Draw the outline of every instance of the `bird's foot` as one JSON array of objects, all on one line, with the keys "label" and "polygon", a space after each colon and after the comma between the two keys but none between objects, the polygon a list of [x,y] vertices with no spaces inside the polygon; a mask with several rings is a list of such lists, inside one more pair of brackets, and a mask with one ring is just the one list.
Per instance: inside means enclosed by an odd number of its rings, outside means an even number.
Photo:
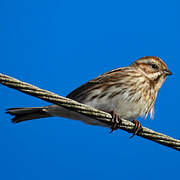
[{"label": "bird's foot", "polygon": [[138,120],[134,120],[132,121],[135,125],[133,131],[132,137],[131,135],[130,138],[134,137],[134,135],[135,135],[143,130],[143,128],[141,124]]},{"label": "bird's foot", "polygon": [[113,131],[118,129],[119,128],[118,125],[122,123],[122,121],[118,114],[116,112],[112,111],[110,113],[112,116],[112,122],[111,120],[112,124],[110,133],[114,132]]}]

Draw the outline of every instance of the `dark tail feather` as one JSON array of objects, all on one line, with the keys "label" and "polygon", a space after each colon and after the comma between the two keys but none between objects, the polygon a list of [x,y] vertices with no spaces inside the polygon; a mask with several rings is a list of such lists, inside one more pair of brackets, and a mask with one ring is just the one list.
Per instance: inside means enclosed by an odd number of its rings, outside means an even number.
[{"label": "dark tail feather", "polygon": [[16,123],[20,123],[18,122],[29,120],[42,118],[49,117],[51,117],[51,115],[50,115],[43,110],[45,108],[41,107],[32,107],[30,108],[13,108],[7,109],[7,110],[6,114],[7,113],[11,115],[16,116],[12,118],[12,122]]}]

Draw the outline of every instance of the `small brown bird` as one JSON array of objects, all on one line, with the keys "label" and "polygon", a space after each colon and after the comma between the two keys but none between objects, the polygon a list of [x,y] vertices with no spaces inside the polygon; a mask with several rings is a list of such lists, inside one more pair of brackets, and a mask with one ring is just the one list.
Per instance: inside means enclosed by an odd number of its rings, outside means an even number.
[{"label": "small brown bird", "polygon": [[[141,124],[135,118],[141,117],[145,117],[150,113],[151,118],[153,118],[154,110],[154,106],[157,94],[163,83],[166,79],[168,75],[172,75],[167,66],[160,58],[153,56],[147,56],[141,58],[137,60],[128,67],[118,68],[105,73],[92,80],[89,81],[76,89],[70,93],[67,97],[74,100],[91,106],[95,108],[112,114],[113,118],[114,126],[110,128],[112,128],[112,130],[116,129],[117,124],[119,123],[121,118],[131,121],[135,122],[135,129],[141,128]],[[51,105],[49,106],[40,107],[20,108],[12,108],[7,110],[7,113],[16,116],[11,120],[15,123],[28,120],[56,116],[64,117],[72,119],[77,119],[89,124],[106,126],[108,125],[103,123],[96,120],[66,109],[57,105]]]}]

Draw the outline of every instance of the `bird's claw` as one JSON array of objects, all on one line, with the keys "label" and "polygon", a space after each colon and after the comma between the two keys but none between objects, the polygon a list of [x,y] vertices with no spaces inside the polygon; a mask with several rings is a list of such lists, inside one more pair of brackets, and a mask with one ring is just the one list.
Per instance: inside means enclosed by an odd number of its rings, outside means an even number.
[{"label": "bird's claw", "polygon": [[141,124],[138,120],[134,120],[132,121],[135,125],[133,131],[132,137],[131,135],[130,138],[133,138],[134,136],[135,135],[142,131],[143,129]]},{"label": "bird's claw", "polygon": [[113,111],[109,113],[112,115],[112,121],[110,121],[114,124],[111,126],[111,130],[110,133],[114,132],[113,131],[118,129],[119,128],[118,125],[122,123],[122,121],[118,114],[116,112]]}]

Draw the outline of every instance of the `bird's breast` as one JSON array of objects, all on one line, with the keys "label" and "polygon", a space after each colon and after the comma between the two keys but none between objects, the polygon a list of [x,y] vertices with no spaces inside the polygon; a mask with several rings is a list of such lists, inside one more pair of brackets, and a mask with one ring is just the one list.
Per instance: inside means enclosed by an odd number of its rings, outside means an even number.
[{"label": "bird's breast", "polygon": [[89,99],[88,98],[82,103],[84,103],[98,109],[107,112],[115,111],[120,117],[131,121],[132,120],[133,120],[140,116],[146,116],[150,111],[152,107],[153,109],[152,102],[151,104],[152,100],[151,98],[148,98],[143,94],[139,92],[137,92],[133,94],[132,91],[127,90],[123,93],[117,93],[114,97],[110,92],[103,96],[98,96],[92,99],[93,98]]}]

